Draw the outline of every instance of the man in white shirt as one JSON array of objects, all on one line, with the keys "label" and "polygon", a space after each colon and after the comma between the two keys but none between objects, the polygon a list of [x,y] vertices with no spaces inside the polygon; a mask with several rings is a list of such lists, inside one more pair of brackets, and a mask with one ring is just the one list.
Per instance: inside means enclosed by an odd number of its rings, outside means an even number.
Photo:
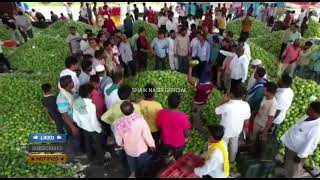
[{"label": "man in white shirt", "polygon": [[197,33],[196,37],[191,40],[190,45],[190,51],[189,51],[191,54],[192,59],[195,59],[197,56],[198,49],[200,41],[200,39],[199,41],[201,35],[201,31],[197,31]]},{"label": "man in white shirt", "polygon": [[130,3],[129,1],[126,7],[127,14],[128,12],[130,16],[131,14],[131,10]]},{"label": "man in white shirt", "polygon": [[70,20],[73,20],[73,15],[71,9],[70,5],[71,7],[71,2],[64,2],[64,4],[66,8],[66,10]]},{"label": "man in white shirt", "polygon": [[119,46],[119,50],[121,58],[124,64],[123,65],[125,69],[125,75],[129,75],[129,70],[131,74],[134,75],[136,74],[136,68],[135,61],[133,59],[133,55],[130,44],[126,35],[124,34],[122,34],[122,41]]},{"label": "man in white shirt", "polygon": [[88,36],[89,35],[85,34],[82,36],[82,40],[80,42],[80,50],[83,52],[85,52],[90,48],[88,40]]},{"label": "man in white shirt", "polygon": [[183,4],[182,2],[181,7],[178,12],[179,14],[179,23],[181,23],[187,19],[187,14],[186,7],[184,3]]},{"label": "man in white shirt", "polygon": [[250,62],[251,59],[251,52],[250,45],[246,42],[247,40],[247,38],[243,37],[241,38],[239,38],[238,43],[239,45],[244,47],[244,53],[248,58]]},{"label": "man in white shirt", "polygon": [[18,11],[18,16],[13,17],[15,18],[16,25],[19,29],[21,33],[21,34],[23,37],[25,42],[27,42],[28,38],[33,38],[32,25],[32,23],[30,19],[25,15],[24,14],[22,11]]},{"label": "man in white shirt", "polygon": [[76,30],[76,27],[75,26],[71,26],[70,29],[70,33],[67,38],[67,42],[69,46],[70,50],[71,53],[76,56],[78,54],[81,52],[80,45],[80,43],[82,39],[80,35]]},{"label": "man in white shirt", "polygon": [[[229,170],[230,169],[225,169],[224,163],[228,163],[229,165],[229,161],[228,159],[224,157],[224,153],[227,154],[227,147],[223,139],[224,133],[224,127],[220,125],[217,125],[213,126],[209,126],[208,128],[211,135],[209,138],[209,143],[210,141],[209,148],[207,158],[205,164],[202,166],[194,169],[194,173],[198,176],[204,178],[206,177],[204,176],[210,176],[207,178],[228,178]],[[212,152],[211,148],[216,148],[214,147],[219,147]]]},{"label": "man in white shirt", "polygon": [[304,11],[305,11],[302,7],[301,12],[298,17],[296,23],[297,21],[297,24],[300,28],[302,23],[302,22],[305,16],[306,15]]},{"label": "man in white shirt", "polygon": [[244,122],[248,120],[251,116],[250,107],[248,103],[242,100],[246,93],[245,89],[240,86],[231,90],[231,95],[225,95],[223,100],[221,104],[214,110],[217,115],[221,115],[221,119],[220,123],[225,129],[224,140],[228,147],[229,153],[229,158],[230,162],[234,161],[236,157],[238,149],[239,136],[243,129]]},{"label": "man in white shirt", "polygon": [[236,50],[236,54],[231,61],[230,65],[231,77],[231,89],[241,85],[242,84],[246,81],[248,72],[249,61],[248,57],[244,54],[244,49],[242,46],[238,46]]},{"label": "man in white shirt", "polygon": [[81,70],[82,70],[79,76],[79,78],[80,86],[85,84],[89,83],[90,79],[90,75],[92,74],[90,74],[92,71],[92,61],[88,60],[83,60],[81,64]]},{"label": "man in white shirt", "polygon": [[168,50],[169,62],[170,69],[174,71],[178,71],[179,69],[178,58],[175,56],[176,48],[175,42],[176,34],[174,30],[172,30],[170,31],[170,35],[167,39],[169,44]]},{"label": "man in white shirt", "polygon": [[173,16],[173,13],[169,13],[168,17],[168,21],[166,23],[166,28],[167,32],[170,32],[172,30],[177,31],[178,24],[178,20]]},{"label": "man in white shirt", "polygon": [[72,90],[73,93],[78,92],[80,84],[79,78],[77,76],[76,70],[77,72],[79,69],[79,64],[78,60],[74,57],[72,56],[68,56],[65,61],[65,65],[66,69],[65,69],[60,73],[60,77],[67,76],[65,75],[70,75],[72,78],[74,85],[73,89]]},{"label": "man in white shirt", "polygon": [[[256,59],[252,61],[251,64],[253,71],[249,79],[247,87],[247,91],[248,91],[255,85],[256,81],[255,77],[254,76],[256,69],[260,68],[258,67],[263,67],[262,65],[262,61],[258,59]],[[267,79],[267,74],[262,78]]]},{"label": "man in white shirt", "polygon": [[197,56],[199,60],[198,70],[197,74],[198,76],[196,77],[200,77],[201,74],[206,65],[209,61],[210,57],[210,45],[208,41],[206,39],[205,35],[201,35],[199,41],[197,50]]},{"label": "man in white shirt", "polygon": [[89,83],[84,85],[80,86],[79,93],[79,97],[75,100],[73,108],[73,117],[74,121],[83,131],[85,148],[87,152],[87,156],[89,160],[102,166],[104,162],[104,150],[102,144],[101,134],[102,130],[101,125],[98,120],[96,114],[96,107],[93,103],[91,97],[92,99],[92,94],[93,88]]},{"label": "man in white shirt", "polygon": [[304,163],[305,159],[309,156],[312,155],[315,150],[320,142],[320,102],[312,102],[309,107],[305,115],[292,127],[282,136],[281,140],[285,144],[286,148],[285,153],[285,165],[284,165],[286,172],[286,178],[300,178]]},{"label": "man in white shirt", "polygon": [[293,90],[290,88],[292,84],[292,79],[289,75],[285,74],[284,73],[278,83],[278,87],[277,92],[275,96],[277,101],[277,111],[275,117],[273,121],[273,135],[274,137],[277,129],[284,120],[286,116],[286,114],[292,103],[294,96]]},{"label": "man in white shirt", "polygon": [[105,98],[105,102],[107,109],[109,109],[116,103],[120,101],[119,95],[118,94],[118,90],[121,85],[122,85],[123,81],[124,70],[122,69],[117,69],[114,73],[112,77],[112,82],[114,83],[106,85],[103,92],[104,92]]}]

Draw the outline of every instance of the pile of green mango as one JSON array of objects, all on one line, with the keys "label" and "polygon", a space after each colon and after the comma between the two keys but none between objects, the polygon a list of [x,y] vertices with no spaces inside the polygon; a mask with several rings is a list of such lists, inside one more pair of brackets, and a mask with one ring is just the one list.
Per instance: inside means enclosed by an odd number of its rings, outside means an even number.
[{"label": "pile of green mango", "polygon": [[313,20],[310,20],[308,24],[308,28],[305,33],[304,36],[306,38],[320,38],[320,23],[317,22]]},{"label": "pile of green mango", "polygon": [[[133,23],[133,28],[134,34],[139,32],[139,30],[142,26],[146,31],[147,37],[149,41],[152,41],[156,36],[157,38],[158,28],[155,24],[151,24],[146,22],[142,20],[138,20]],[[122,26],[121,26],[118,28],[122,31],[124,31],[124,27]]]}]

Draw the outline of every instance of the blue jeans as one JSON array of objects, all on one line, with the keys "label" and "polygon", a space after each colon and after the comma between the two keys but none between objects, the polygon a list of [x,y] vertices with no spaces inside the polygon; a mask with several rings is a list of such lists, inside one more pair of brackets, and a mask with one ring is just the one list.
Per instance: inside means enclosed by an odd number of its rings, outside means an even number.
[{"label": "blue jeans", "polygon": [[135,172],[136,174],[139,173],[143,174],[145,173],[147,169],[149,169],[148,163],[150,159],[150,154],[149,156],[148,152],[146,152],[137,157],[133,157],[127,154],[127,159],[129,168],[131,173]]},{"label": "blue jeans", "polygon": [[68,160],[69,161],[73,160],[74,156],[81,153],[81,138],[80,134],[79,136],[74,136],[70,134],[67,134],[67,145],[66,152]]}]

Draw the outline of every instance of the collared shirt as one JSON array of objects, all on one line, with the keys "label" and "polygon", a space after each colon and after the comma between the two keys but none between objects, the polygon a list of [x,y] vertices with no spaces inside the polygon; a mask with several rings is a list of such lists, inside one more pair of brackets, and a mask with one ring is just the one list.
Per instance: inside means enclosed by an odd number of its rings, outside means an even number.
[{"label": "collared shirt", "polygon": [[24,31],[28,31],[28,30],[32,29],[32,25],[31,21],[27,16],[23,15],[20,16],[20,15],[16,16],[15,17],[16,25],[21,29]]},{"label": "collared shirt", "polygon": [[89,75],[86,73],[82,71],[81,72],[79,76],[79,78],[80,86],[85,84],[89,83],[90,79],[90,75]]},{"label": "collared shirt", "polygon": [[124,116],[117,120],[115,124],[115,135],[116,143],[120,146],[124,147],[126,154],[127,154],[132,157],[138,157],[142,154],[148,151],[148,147],[155,147],[155,143],[152,136],[149,128],[148,125],[142,115],[136,113],[132,113],[132,114],[128,116]]},{"label": "collared shirt", "polygon": [[298,60],[301,50],[301,48],[299,47],[294,47],[292,43],[290,43],[285,50],[283,54],[284,54],[284,63],[289,64]]},{"label": "collared shirt", "polygon": [[168,19],[166,22],[166,28],[169,33],[171,30],[177,31],[178,24],[178,20],[176,18],[172,18],[172,21]]},{"label": "collared shirt", "polygon": [[258,112],[254,120],[254,122],[261,126],[261,127],[265,127],[268,121],[269,116],[273,116],[274,117],[276,113],[277,109],[277,102],[275,97],[270,100],[266,99],[266,97],[264,97],[262,101]]},{"label": "collared shirt", "polygon": [[162,58],[166,57],[166,53],[168,50],[169,43],[167,39],[166,38],[162,39],[154,38],[151,44],[151,46],[155,51],[156,56],[157,56],[161,58]]},{"label": "collared shirt", "polygon": [[70,75],[72,78],[74,84],[74,88],[71,90],[74,92],[78,92],[80,86],[80,82],[78,77],[77,76],[76,72],[73,71],[67,68],[68,69],[64,69],[60,74],[60,77],[67,76],[65,75]]},{"label": "collared shirt", "polygon": [[198,38],[196,38],[196,37],[192,39],[190,45],[192,57],[196,57],[197,55],[200,42]]},{"label": "collared shirt", "polygon": [[58,96],[57,97],[56,103],[58,108],[58,110],[61,114],[66,113],[72,118],[72,108],[69,102],[63,93],[59,92]]},{"label": "collared shirt", "polygon": [[80,50],[80,45],[81,37],[79,33],[74,34],[76,35],[69,34],[67,38],[67,43],[71,43],[72,54],[73,53],[78,53],[81,49]]},{"label": "collared shirt", "polygon": [[[255,79],[254,75],[256,71],[256,70],[255,68],[251,75],[248,81],[247,90],[248,91],[255,85],[257,80]],[[266,76],[262,77],[266,80],[267,80],[267,74],[264,75]]]},{"label": "collared shirt", "polygon": [[163,109],[161,104],[159,102],[155,101],[154,101],[143,100],[139,102],[140,109],[142,114],[143,115],[145,120],[146,120],[151,132],[158,132],[159,130],[156,121],[157,115],[159,111]]},{"label": "collared shirt", "polygon": [[133,23],[131,18],[129,17],[130,18],[125,18],[124,21],[124,28],[125,32],[132,32],[133,30]]},{"label": "collared shirt", "polygon": [[199,45],[197,55],[199,57],[200,61],[204,62],[204,61],[208,62],[210,59],[210,46],[208,42],[206,40],[203,45],[200,43],[199,42],[198,47]]},{"label": "collared shirt", "polygon": [[281,124],[282,122],[285,118],[287,110],[289,109],[292,103],[294,96],[294,94],[291,88],[278,88],[277,92],[275,95],[277,102],[277,110],[279,110],[281,111],[279,115],[274,119],[273,123],[276,124]]},{"label": "collared shirt", "polygon": [[84,131],[93,132],[101,133],[102,131],[101,125],[98,120],[96,114],[96,108],[91,99],[85,98],[83,98],[83,100],[85,104],[87,113],[82,113],[78,112],[74,107],[73,110],[73,118],[74,120],[80,128],[86,130]]},{"label": "collared shirt", "polygon": [[243,55],[239,57],[238,56],[234,56],[230,64],[231,75],[231,79],[237,80],[241,79],[242,83],[243,81],[244,83],[247,78],[248,71],[249,61],[248,57],[245,55]]},{"label": "collared shirt", "polygon": [[178,35],[177,36],[175,40],[176,44],[176,54],[179,56],[188,56],[189,54],[189,52],[190,40],[188,36],[184,36]]},{"label": "collared shirt", "polygon": [[251,115],[250,108],[249,104],[247,102],[240,100],[230,100],[230,101],[217,107],[214,112],[218,115],[221,115],[221,119],[220,124],[225,127],[225,132],[224,137],[238,137],[242,131],[243,127],[244,121],[249,119]]},{"label": "collared shirt", "polygon": [[[218,147],[211,155],[204,165],[200,167],[194,169],[194,173],[200,177],[205,176],[203,175],[208,175],[213,178],[226,178],[224,174],[224,158],[223,153]],[[227,148],[226,146],[225,144],[225,148]]]},{"label": "collared shirt", "polygon": [[161,138],[164,144],[177,148],[183,147],[185,144],[187,131],[191,128],[191,125],[188,119],[188,115],[183,112],[176,111],[167,109],[164,109],[159,111],[157,118],[157,124],[160,130],[161,134]]},{"label": "collared shirt", "polygon": [[122,60],[126,63],[127,63],[133,60],[131,47],[128,41],[127,43],[121,42],[119,46],[119,50]]},{"label": "collared shirt", "polygon": [[305,114],[300,120],[283,135],[281,139],[285,146],[291,150],[297,153],[297,156],[301,158],[306,158],[313,153],[316,148],[317,148],[320,141],[320,118],[317,119],[312,121],[304,121],[309,117]]},{"label": "collared shirt", "polygon": [[169,56],[173,56],[175,54],[176,50],[175,40],[170,37],[167,38],[169,45],[168,50],[168,54]]},{"label": "collared shirt", "polygon": [[168,22],[168,17],[164,16],[161,16],[158,21],[158,27],[160,28],[162,26],[166,26],[167,20]]},{"label": "collared shirt", "polygon": [[247,56],[250,62],[251,58],[251,52],[250,45],[249,44],[245,42],[244,45],[244,54],[247,55]]},{"label": "collared shirt", "polygon": [[103,92],[99,89],[98,90],[94,89],[92,93],[92,101],[94,105],[95,103],[96,109],[96,114],[98,119],[100,119],[102,115],[106,110],[106,106],[104,100],[104,96]]},{"label": "collared shirt", "polygon": [[108,94],[109,88],[112,88],[112,86],[116,86],[118,85],[110,84],[106,86],[104,90],[105,99],[105,103],[108,110],[109,109],[116,103],[120,101],[119,94],[118,96],[118,91],[119,87],[113,88],[113,90],[109,93],[111,94]]},{"label": "collared shirt", "polygon": [[283,43],[286,43],[293,42],[298,39],[301,39],[301,33],[298,31],[294,32],[296,33],[293,32],[289,29],[285,31],[285,34],[283,39]]}]

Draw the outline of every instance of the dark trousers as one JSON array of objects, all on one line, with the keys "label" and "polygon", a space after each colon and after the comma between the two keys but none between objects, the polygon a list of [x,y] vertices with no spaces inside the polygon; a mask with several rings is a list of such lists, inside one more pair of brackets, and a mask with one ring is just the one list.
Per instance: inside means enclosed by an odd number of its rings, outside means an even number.
[{"label": "dark trousers", "polygon": [[200,78],[203,71],[204,70],[207,63],[206,61],[200,61],[199,59],[199,63],[197,71],[197,77]]},{"label": "dark trousers", "polygon": [[162,157],[163,156],[174,156],[175,160],[178,160],[183,154],[183,153],[185,146],[177,148],[171,147],[173,146],[167,145],[162,143],[160,149]]},{"label": "dark trousers", "polygon": [[6,65],[8,70],[12,70],[12,68],[9,61],[8,60],[4,55],[3,53],[0,53],[0,73],[3,73],[5,71],[3,70],[1,65],[3,64]]},{"label": "dark trousers", "polygon": [[156,55],[155,62],[155,70],[165,70],[166,66],[166,57],[162,58],[161,58],[157,56]]},{"label": "dark trousers", "polygon": [[73,20],[73,14],[71,13],[72,14],[68,14],[70,20]]},{"label": "dark trousers", "polygon": [[242,83],[241,80],[243,79],[235,80],[236,79],[231,79],[231,93],[232,91],[232,90],[237,88],[241,87]]},{"label": "dark trousers", "polygon": [[124,69],[124,73],[127,78],[129,75],[136,75],[136,61],[134,60],[130,61],[129,61],[127,65],[126,63],[121,61],[121,63]]},{"label": "dark trousers", "polygon": [[245,32],[241,31],[240,37],[247,38],[245,39],[249,38],[250,35],[249,32]]},{"label": "dark trousers", "polygon": [[139,72],[141,70],[143,70],[147,68],[147,62],[148,54],[145,52],[137,52],[137,61],[136,61]]},{"label": "dark trousers", "polygon": [[282,43],[279,56],[279,60],[283,59],[282,58],[282,55],[287,46],[287,43]]},{"label": "dark trousers", "polygon": [[61,118],[57,119],[53,119],[55,123],[57,131],[59,134],[65,134],[64,125],[63,119],[59,119]]},{"label": "dark trousers", "polygon": [[188,62],[189,64],[188,56],[178,56],[179,66],[179,70],[181,73],[185,73],[186,74],[188,70]]},{"label": "dark trousers", "polygon": [[134,14],[135,20],[136,22],[139,18],[139,14]]},{"label": "dark trousers", "polygon": [[68,131],[67,138],[66,152],[68,161],[72,161],[74,158],[74,156],[82,153],[81,142],[81,135],[75,136],[74,136],[69,132]]},{"label": "dark trousers", "polygon": [[31,28],[30,30],[29,30],[26,32],[24,32],[20,31],[21,34],[24,39],[25,42],[29,41],[28,40],[28,36],[30,39],[33,38],[33,32]]},{"label": "dark trousers", "polygon": [[223,36],[224,30],[225,29],[219,29],[219,35],[222,36]]},{"label": "dark trousers", "polygon": [[232,14],[228,14],[226,18],[227,23],[229,20],[233,20],[230,18],[232,18]]},{"label": "dark trousers", "polygon": [[127,159],[130,172],[130,174],[134,172],[137,174],[144,174],[149,167],[147,166],[148,162],[149,155],[148,152],[146,152],[137,157],[133,157],[127,154]]},{"label": "dark trousers", "polygon": [[83,130],[84,135],[84,139],[85,147],[87,154],[87,156],[89,160],[99,164],[103,164],[104,162],[104,150],[102,145],[101,134],[100,134],[96,132],[89,132],[85,130]]}]

